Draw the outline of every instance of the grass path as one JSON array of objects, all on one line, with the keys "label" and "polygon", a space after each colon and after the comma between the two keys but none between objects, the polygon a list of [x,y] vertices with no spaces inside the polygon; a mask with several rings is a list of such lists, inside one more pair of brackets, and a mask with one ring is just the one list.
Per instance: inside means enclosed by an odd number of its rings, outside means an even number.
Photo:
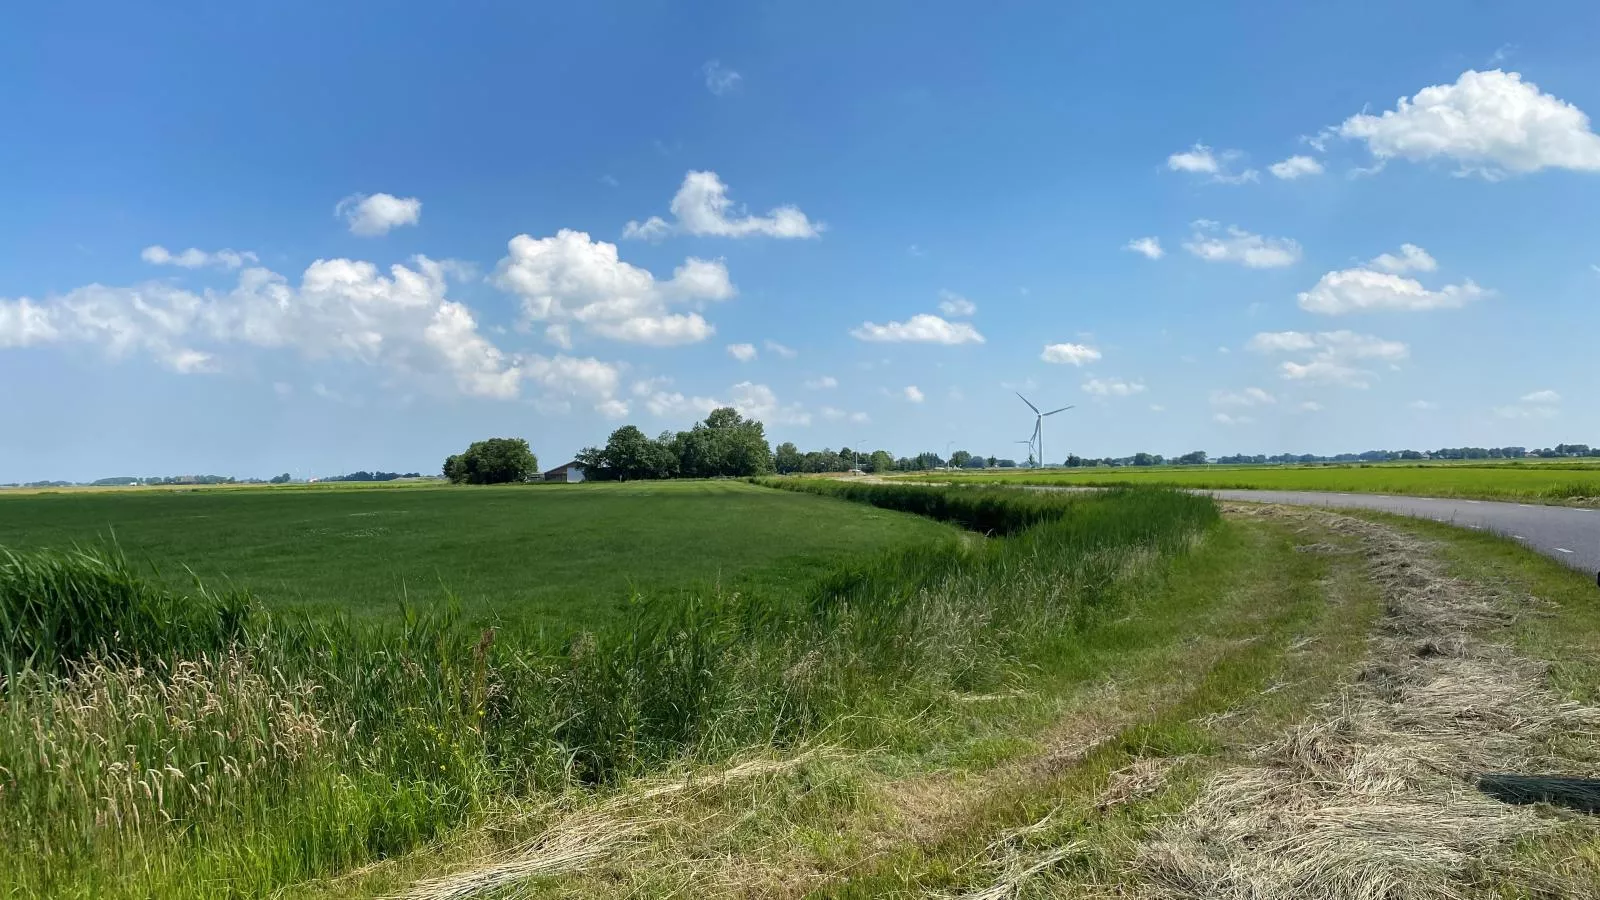
[{"label": "grass path", "polygon": [[[1600,609],[1586,580],[1502,540],[1406,519],[1238,506],[1204,545],[1143,585],[1127,616],[1093,630],[1010,689],[964,698],[960,720],[938,722],[939,743],[913,751],[846,752],[824,746],[713,772],[683,772],[593,803],[532,811],[461,841],[307,890],[315,896],[748,897],[1004,897],[1104,895],[1135,883],[1154,896],[1354,896],[1375,877],[1392,879],[1390,898],[1584,896],[1600,881],[1600,852],[1594,825],[1577,817],[1485,801],[1458,774],[1418,773],[1405,759],[1477,753],[1472,742],[1373,714],[1373,692],[1435,697],[1435,706],[1410,710],[1443,722],[1488,702],[1432,690],[1448,675],[1549,711],[1542,730],[1488,739],[1506,766],[1529,760],[1596,775],[1600,746],[1571,724],[1600,696]],[[1418,801],[1402,808],[1378,807],[1361,791],[1343,807],[1292,777],[1317,746],[1367,754],[1392,768],[1382,789]],[[1280,864],[1294,856],[1204,847],[1210,829],[1267,828],[1255,841],[1284,832],[1322,850],[1309,884],[1332,886],[1311,895]],[[477,869],[507,848],[540,848],[545,869],[495,891],[451,895],[427,877]],[[1247,816],[1274,793],[1230,805],[1251,778],[1266,778],[1322,814],[1262,823]],[[1339,847],[1347,842],[1368,862],[1374,850],[1356,840],[1370,827],[1390,829],[1402,850],[1365,868]],[[1468,841],[1471,830],[1438,834],[1465,810],[1492,836]],[[1388,736],[1366,742],[1328,742],[1348,733]],[[1236,854],[1222,875],[1205,861]],[[1368,821],[1340,820],[1364,809]]]}]

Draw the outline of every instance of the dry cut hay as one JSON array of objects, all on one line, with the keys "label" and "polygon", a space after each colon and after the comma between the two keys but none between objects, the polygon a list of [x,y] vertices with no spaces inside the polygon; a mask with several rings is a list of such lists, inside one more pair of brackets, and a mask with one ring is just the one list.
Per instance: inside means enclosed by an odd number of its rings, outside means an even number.
[{"label": "dry cut hay", "polygon": [[1361,677],[1316,720],[1253,752],[1254,764],[1217,774],[1189,810],[1143,845],[1133,862],[1136,875],[1157,896],[1230,900],[1285,898],[1360,900],[1458,900],[1471,894],[1474,873],[1492,867],[1509,844],[1554,826],[1553,818],[1490,798],[1471,787],[1480,772],[1582,766],[1581,761],[1549,757],[1550,738],[1600,723],[1600,711],[1561,700],[1545,687],[1545,669],[1487,640],[1489,632],[1511,620],[1505,603],[1481,587],[1448,578],[1419,542],[1384,526],[1349,517],[1299,511],[1290,516],[1323,515],[1336,530],[1361,536],[1372,572],[1384,592],[1388,614]]},{"label": "dry cut hay", "polygon": [[478,862],[475,866],[452,875],[420,882],[399,897],[405,900],[467,900],[538,878],[579,873],[596,865],[620,859],[645,848],[654,831],[676,820],[669,810],[638,811],[643,807],[663,805],[676,795],[704,792],[751,779],[788,773],[826,751],[819,748],[785,759],[752,759],[716,773],[699,777],[646,782],[593,807],[573,813],[515,849]]}]

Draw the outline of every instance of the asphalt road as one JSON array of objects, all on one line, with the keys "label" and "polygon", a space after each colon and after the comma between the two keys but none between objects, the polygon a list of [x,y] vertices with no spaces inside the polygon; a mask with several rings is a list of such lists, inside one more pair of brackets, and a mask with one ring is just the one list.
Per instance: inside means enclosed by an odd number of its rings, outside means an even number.
[{"label": "asphalt road", "polygon": [[1373,494],[1251,490],[1196,491],[1226,500],[1326,507],[1357,507],[1434,520],[1459,526],[1486,530],[1507,536],[1576,569],[1592,574],[1600,572],[1600,510],[1581,508],[1485,501],[1441,499]]}]

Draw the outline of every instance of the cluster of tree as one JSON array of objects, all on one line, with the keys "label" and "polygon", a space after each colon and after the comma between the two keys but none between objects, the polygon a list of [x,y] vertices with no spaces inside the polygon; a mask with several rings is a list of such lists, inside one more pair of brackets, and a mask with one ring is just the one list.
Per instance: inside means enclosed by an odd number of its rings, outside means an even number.
[{"label": "cluster of tree", "polygon": [[773,456],[760,421],[745,418],[732,408],[714,409],[688,431],[664,432],[653,440],[634,425],[621,426],[611,434],[603,447],[587,447],[577,455],[576,462],[584,469],[585,477],[592,480],[639,480],[689,477],[750,476],[774,471]]},{"label": "cluster of tree", "polygon": [[493,438],[472,443],[464,452],[449,456],[443,466],[443,474],[452,484],[502,484],[537,480],[540,474],[537,459],[524,438]]},{"label": "cluster of tree", "polygon": [[[419,473],[400,473],[379,471],[373,472],[362,470],[345,475],[327,477],[320,480],[331,482],[379,482],[390,481],[402,478],[416,478],[421,477]],[[285,481],[289,480],[287,475],[279,476]],[[275,477],[272,483],[279,483]]]}]

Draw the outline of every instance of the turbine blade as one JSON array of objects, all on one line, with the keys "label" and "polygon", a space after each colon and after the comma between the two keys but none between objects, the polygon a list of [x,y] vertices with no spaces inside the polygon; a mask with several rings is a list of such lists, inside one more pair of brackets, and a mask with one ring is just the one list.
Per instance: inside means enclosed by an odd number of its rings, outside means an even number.
[{"label": "turbine blade", "polygon": [[1045,416],[1053,415],[1057,413],[1075,408],[1072,404],[1068,406],[1048,412],[1041,414]]},{"label": "turbine blade", "polygon": [[1024,397],[1019,392],[1015,392],[1017,396],[1037,414],[1039,413],[1038,408]]}]

